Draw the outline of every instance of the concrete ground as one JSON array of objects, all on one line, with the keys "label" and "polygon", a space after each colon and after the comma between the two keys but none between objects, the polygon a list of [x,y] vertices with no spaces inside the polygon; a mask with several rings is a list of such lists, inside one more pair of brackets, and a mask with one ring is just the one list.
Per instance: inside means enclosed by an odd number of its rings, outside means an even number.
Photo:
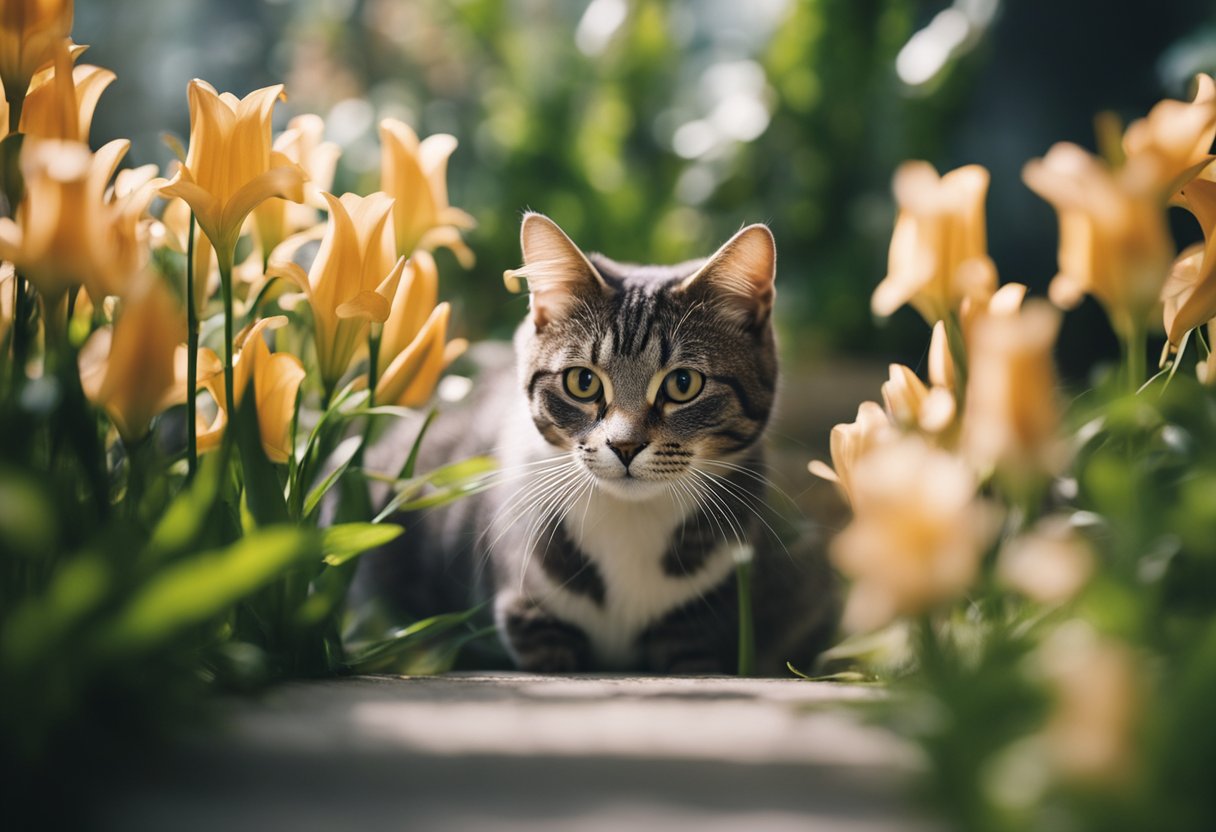
[{"label": "concrete ground", "polygon": [[859,705],[879,694],[869,688],[800,681],[715,678],[547,677],[517,674],[453,674],[437,677],[367,677],[283,685],[260,699],[227,702],[223,734],[183,739],[145,767],[137,787],[106,806],[99,819],[101,828],[116,830],[300,830],[580,830],[838,830],[845,832],[934,829],[909,807],[907,785],[920,766],[915,752],[883,729],[866,725]]}]

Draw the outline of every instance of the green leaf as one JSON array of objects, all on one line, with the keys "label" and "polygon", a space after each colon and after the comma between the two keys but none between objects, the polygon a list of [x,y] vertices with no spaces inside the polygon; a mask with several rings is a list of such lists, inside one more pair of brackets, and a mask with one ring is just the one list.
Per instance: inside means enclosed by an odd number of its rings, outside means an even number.
[{"label": "green leaf", "polygon": [[284,497],[284,493],[273,465],[266,457],[262,448],[260,430],[258,422],[252,381],[242,397],[242,405],[238,407],[234,426],[241,465],[247,506],[260,527],[287,521],[289,517]]},{"label": "green leaf", "polygon": [[109,593],[113,582],[110,569],[102,558],[87,553],[60,565],[45,594],[27,600],[5,619],[0,634],[0,666],[10,671],[38,662],[56,661],[57,646],[89,615],[98,609]]},{"label": "green leaf", "polygon": [[166,554],[182,551],[194,544],[206,528],[212,517],[212,509],[219,494],[227,461],[228,450],[226,446],[218,452],[204,456],[194,479],[175,497],[154,529],[145,549],[145,556],[153,560]]},{"label": "green leaf", "polygon": [[333,456],[335,466],[325,478],[308,492],[303,505],[303,517],[311,517],[324,496],[347,469],[357,453],[362,443],[362,436],[350,436],[335,449]]},{"label": "green leaf", "polygon": [[409,455],[398,477],[399,480],[411,479],[414,475],[421,444],[429,428],[438,415],[438,409],[432,409],[427,415],[420,428]]},{"label": "green leaf", "polygon": [[[497,470],[497,461],[492,457],[478,456],[440,467],[425,475],[398,483],[399,491],[372,521],[378,523],[398,511],[409,511],[442,505],[490,487],[491,483],[484,475]],[[415,499],[428,484],[440,490],[423,497]]]},{"label": "green leaf", "polygon": [[325,528],[321,534],[321,550],[324,562],[331,566],[338,566],[351,560],[364,552],[386,544],[404,533],[404,527],[391,524],[357,523],[346,523]]},{"label": "green leaf", "polygon": [[54,553],[59,530],[54,510],[43,488],[34,477],[15,469],[0,469],[0,546],[7,554],[40,557]]},{"label": "green leaf", "polygon": [[389,638],[374,642],[360,650],[352,651],[352,656],[348,663],[354,672],[369,672],[390,667],[395,659],[411,650],[421,647],[425,642],[463,625],[472,620],[486,605],[482,604],[465,611],[442,614],[421,620],[399,630]]},{"label": "green leaf", "polygon": [[316,533],[294,527],[271,527],[259,531],[228,547],[203,553],[165,568],[143,586],[99,637],[103,649],[121,653],[146,651],[170,639],[184,628],[204,622],[271,581],[296,564],[313,561],[320,552]]}]

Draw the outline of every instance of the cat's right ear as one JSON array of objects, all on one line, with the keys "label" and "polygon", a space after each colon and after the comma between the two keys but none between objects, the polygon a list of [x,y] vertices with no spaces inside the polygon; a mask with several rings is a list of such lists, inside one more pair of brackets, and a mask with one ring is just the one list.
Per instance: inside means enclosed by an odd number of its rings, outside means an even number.
[{"label": "cat's right ear", "polygon": [[521,227],[521,246],[524,264],[521,269],[508,271],[504,275],[509,284],[521,276],[527,279],[532,317],[538,330],[567,314],[581,299],[591,294],[607,294],[611,291],[599,273],[583,253],[553,221],[541,214],[529,212],[524,216]]}]

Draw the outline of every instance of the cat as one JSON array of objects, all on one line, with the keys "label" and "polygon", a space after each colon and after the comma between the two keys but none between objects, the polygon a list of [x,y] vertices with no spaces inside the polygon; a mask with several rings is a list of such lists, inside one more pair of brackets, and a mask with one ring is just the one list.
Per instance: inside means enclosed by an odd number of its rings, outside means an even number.
[{"label": "cat", "polygon": [[[708,259],[671,266],[628,266],[597,254],[584,254],[553,221],[530,212],[522,220],[523,267],[507,277],[526,277],[531,308],[515,334],[513,351],[483,344],[476,356],[483,367],[469,401],[458,412],[444,413],[421,445],[420,469],[489,452],[500,459],[499,485],[440,510],[401,519],[408,530],[398,543],[364,558],[356,583],[361,596],[374,595],[415,616],[455,611],[489,600],[500,637],[517,668],[533,672],[638,671],[665,674],[735,673],[738,649],[736,559],[751,558],[758,672],[783,673],[787,661],[806,667],[834,631],[838,610],[833,578],[820,550],[805,544],[787,552],[766,521],[762,442],[777,388],[777,359],[772,323],[776,253],[773,235],[763,224],[743,228]],[[393,441],[398,452],[412,441],[404,434]]]}]

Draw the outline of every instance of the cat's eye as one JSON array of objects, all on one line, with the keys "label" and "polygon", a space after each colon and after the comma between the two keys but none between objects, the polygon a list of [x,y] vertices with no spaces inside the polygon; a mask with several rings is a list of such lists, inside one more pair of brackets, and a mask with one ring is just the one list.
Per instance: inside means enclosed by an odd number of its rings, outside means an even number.
[{"label": "cat's eye", "polygon": [[684,403],[692,400],[700,393],[704,385],[704,376],[699,371],[687,368],[679,368],[667,374],[663,382],[662,388],[665,395],[669,400],[678,403]]},{"label": "cat's eye", "polygon": [[599,376],[591,369],[584,367],[573,367],[566,370],[564,376],[564,384],[567,394],[577,401],[585,403],[592,402],[600,398],[603,392],[603,385]]}]

